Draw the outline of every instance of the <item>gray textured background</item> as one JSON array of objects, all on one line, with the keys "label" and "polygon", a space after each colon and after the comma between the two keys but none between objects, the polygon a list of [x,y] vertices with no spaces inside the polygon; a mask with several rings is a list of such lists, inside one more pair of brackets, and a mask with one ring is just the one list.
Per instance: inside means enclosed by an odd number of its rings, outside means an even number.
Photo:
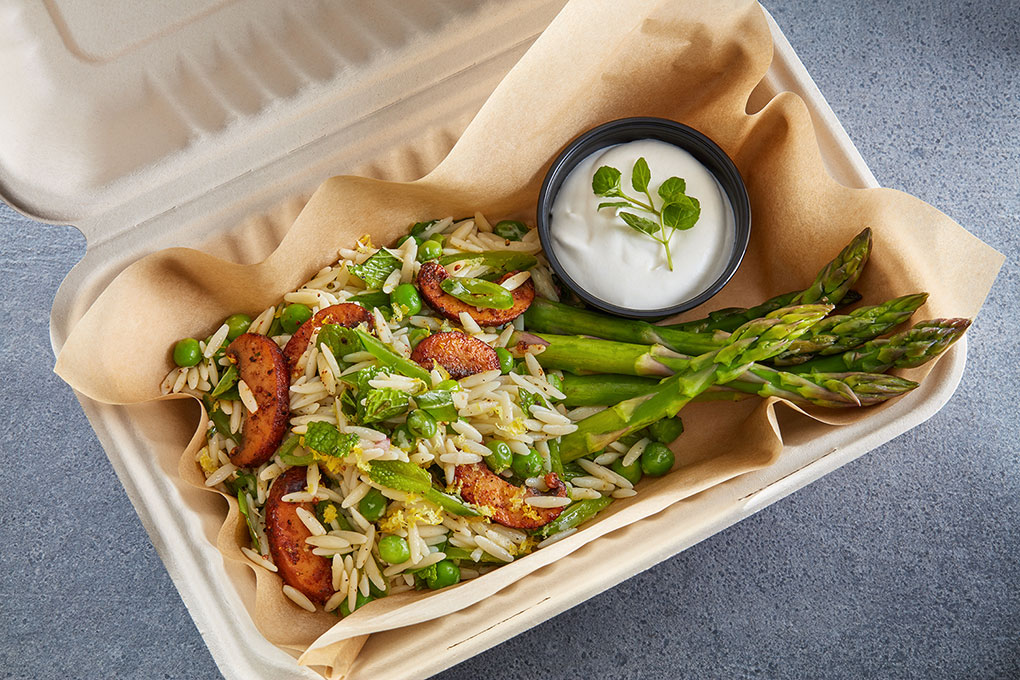
[{"label": "gray textured background", "polygon": [[[913,2],[774,0],[767,4],[880,181],[934,204],[1009,258],[971,335],[967,372],[953,400],[929,422],[747,520],[536,628],[442,674],[441,678],[805,678],[1020,678],[1020,576],[1017,396],[1020,167],[1020,6],[1015,2]],[[52,373],[47,314],[61,278],[84,253],[84,240],[73,228],[40,226],[0,206],[0,376],[0,401],[13,410],[0,423],[0,676],[16,678],[215,678],[218,672],[72,394]]]}]

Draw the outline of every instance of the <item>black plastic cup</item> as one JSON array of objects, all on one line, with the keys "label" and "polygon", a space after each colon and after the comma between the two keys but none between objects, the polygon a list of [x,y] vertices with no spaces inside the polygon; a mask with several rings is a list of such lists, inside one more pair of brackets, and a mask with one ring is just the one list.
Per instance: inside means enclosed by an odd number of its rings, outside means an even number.
[{"label": "black plastic cup", "polygon": [[[635,117],[612,121],[585,132],[570,143],[552,164],[542,185],[538,201],[537,224],[542,245],[551,266],[561,281],[584,301],[593,307],[615,315],[634,318],[654,318],[674,315],[699,306],[719,292],[733,276],[742,261],[749,240],[751,224],[750,204],[744,183],[735,165],[722,149],[705,135],[690,127],[667,119],[644,117]],[[560,187],[575,166],[596,151],[610,146],[645,139],[653,139],[672,144],[690,153],[712,173],[723,189],[733,210],[734,230],[733,248],[726,267],[717,279],[695,296],[670,307],[645,310],[630,309],[613,304],[594,296],[574,281],[558,261],[550,232],[552,207]]]}]

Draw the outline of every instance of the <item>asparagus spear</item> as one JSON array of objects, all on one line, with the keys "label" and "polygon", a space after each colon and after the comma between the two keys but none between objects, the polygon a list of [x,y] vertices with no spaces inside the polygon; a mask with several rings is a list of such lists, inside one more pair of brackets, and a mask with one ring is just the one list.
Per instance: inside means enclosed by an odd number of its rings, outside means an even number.
[{"label": "asparagus spear", "polygon": [[535,331],[568,335],[593,335],[623,342],[647,344],[657,344],[690,354],[697,355],[723,347],[726,343],[728,335],[720,331],[691,332],[660,327],[646,322],[615,317],[536,297],[524,315],[525,327]]},{"label": "asparagus spear", "polygon": [[[652,356],[675,356],[669,350],[690,355],[697,355],[725,346],[729,334],[721,331],[694,332],[670,330],[639,321],[621,319],[537,298],[524,317],[528,328],[537,332],[560,334],[561,342],[568,343],[567,334],[596,336],[633,344],[626,349],[625,354],[636,351],[638,347],[653,344]],[[846,315],[829,316],[818,323],[791,345],[789,349],[775,359],[777,364],[803,363],[816,354],[828,354],[845,351],[887,332],[907,319],[927,298],[926,292],[897,298],[875,306],[861,308]],[[569,353],[588,346],[586,339],[574,338],[577,348],[566,345],[552,351]],[[601,360],[612,360],[615,351],[611,343],[600,346]],[[632,372],[603,367],[592,372],[627,373]],[[527,341],[527,337],[519,333],[510,342]],[[637,372],[638,375],[667,375],[672,372],[646,373]],[[569,370],[569,366],[555,366]]]},{"label": "asparagus spear", "polygon": [[969,319],[951,318],[922,321],[911,328],[888,338],[873,340],[856,349],[832,356],[819,357],[798,365],[787,367],[788,371],[799,373],[825,373],[849,371],[859,371],[875,373],[883,372],[892,368],[911,368],[919,366],[940,355],[962,336],[971,323]]},{"label": "asparagus spear", "polygon": [[[814,405],[832,408],[874,405],[906,393],[918,386],[916,382],[884,374],[858,373],[795,374],[771,369],[755,364],[740,378],[724,385],[714,386],[696,397],[693,401],[738,400],[755,395],[763,397],[776,396],[801,405]],[[564,404],[569,407],[612,405],[624,400],[645,394],[654,389],[660,380],[655,378],[623,375],[566,375],[562,389],[566,397]]]},{"label": "asparagus spear", "polygon": [[777,310],[764,318],[752,320],[735,330],[724,347],[688,360],[687,370],[681,371],[659,383],[651,392],[619,403],[578,423],[578,430],[561,438],[561,461],[567,462],[602,449],[611,442],[665,417],[673,416],[696,396],[713,385],[726,383],[740,377],[753,362],[761,361],[782,352],[797,338],[832,309],[832,305],[801,305]]},{"label": "asparagus spear", "polygon": [[842,353],[888,332],[908,319],[928,298],[927,292],[897,298],[878,305],[860,308],[845,315],[836,315],[827,317],[814,326],[803,336],[792,344],[789,350],[771,360],[772,364],[780,366],[802,363],[812,358],[812,354],[827,355]]},{"label": "asparagus spear", "polygon": [[871,228],[865,228],[830,262],[819,272],[810,286],[802,291],[796,291],[777,296],[755,307],[749,308],[727,308],[710,313],[706,318],[663,327],[671,330],[701,332],[717,330],[730,331],[749,320],[760,317],[776,309],[789,305],[823,302],[838,304],[847,294],[860,275],[870,255],[872,244]]}]

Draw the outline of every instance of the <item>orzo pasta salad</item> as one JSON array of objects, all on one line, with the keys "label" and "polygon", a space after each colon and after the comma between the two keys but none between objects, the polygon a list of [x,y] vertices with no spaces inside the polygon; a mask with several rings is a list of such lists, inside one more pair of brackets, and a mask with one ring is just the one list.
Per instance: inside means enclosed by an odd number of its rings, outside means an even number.
[{"label": "orzo pasta salad", "polygon": [[[602,407],[565,408],[561,372],[544,370],[534,356],[545,347],[523,340],[524,313],[537,295],[554,302],[559,298],[535,230],[509,219],[492,225],[479,213],[471,219],[421,221],[391,247],[377,248],[367,236],[279,303],[253,316],[233,314],[205,340],[183,339],[174,346],[175,367],[162,384],[163,393],[184,392],[202,399],[208,414],[207,443],[196,456],[208,484],[236,496],[251,538],[243,553],[256,565],[280,574],[286,596],[311,612],[319,607],[345,615],[377,597],[416,588],[443,588],[474,577],[568,535],[615,499],[633,495],[633,484],[641,474],[638,459],[653,440],[639,435],[612,444],[602,455],[564,465],[559,456],[560,438],[577,430],[576,422]],[[660,444],[652,473],[668,471],[673,456]],[[659,439],[670,440],[679,432],[668,426]]]}]

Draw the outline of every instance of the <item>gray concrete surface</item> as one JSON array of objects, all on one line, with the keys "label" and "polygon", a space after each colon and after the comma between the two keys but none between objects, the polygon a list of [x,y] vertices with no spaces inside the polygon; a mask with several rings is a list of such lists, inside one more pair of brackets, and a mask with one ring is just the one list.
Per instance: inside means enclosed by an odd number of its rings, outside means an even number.
[{"label": "gray concrete surface", "polygon": [[[1020,176],[1020,15],[1016,2],[921,0],[913,2],[773,0],[767,3],[880,181],[939,207],[1010,258],[971,334],[967,372],[953,400],[929,422],[696,547],[438,677],[446,680],[465,678],[1020,678],[1020,492],[1017,418]],[[39,225],[0,207],[0,401],[10,409],[0,428],[0,678],[215,678],[218,672],[71,392],[52,373],[47,318],[55,289],[86,246],[72,228]]]}]

